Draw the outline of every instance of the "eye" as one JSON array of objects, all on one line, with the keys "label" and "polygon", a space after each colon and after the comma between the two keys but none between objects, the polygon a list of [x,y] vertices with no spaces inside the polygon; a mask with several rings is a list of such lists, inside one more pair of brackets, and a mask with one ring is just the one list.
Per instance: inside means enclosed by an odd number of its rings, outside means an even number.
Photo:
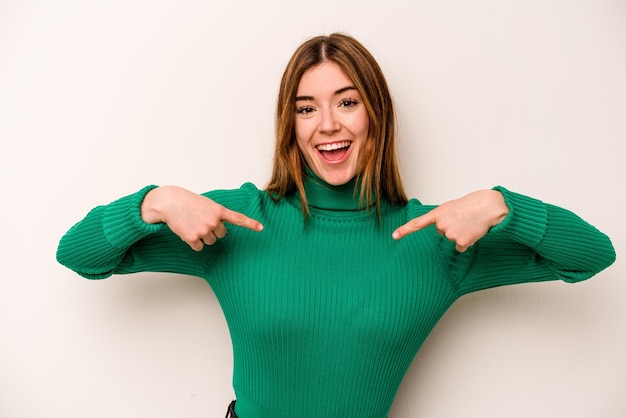
[{"label": "eye", "polygon": [[340,103],[340,107],[350,108],[356,106],[358,103],[359,102],[355,99],[343,99]]},{"label": "eye", "polygon": [[311,106],[306,105],[306,106],[297,107],[296,109],[296,113],[301,116],[304,117],[308,117],[316,110]]}]

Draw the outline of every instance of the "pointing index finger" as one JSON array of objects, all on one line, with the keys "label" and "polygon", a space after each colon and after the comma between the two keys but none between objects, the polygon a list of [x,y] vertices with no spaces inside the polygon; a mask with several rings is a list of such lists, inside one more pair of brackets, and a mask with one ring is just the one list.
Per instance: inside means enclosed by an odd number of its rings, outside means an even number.
[{"label": "pointing index finger", "polygon": [[424,228],[430,225],[435,224],[436,220],[431,211],[425,214],[416,218],[412,219],[403,225],[397,228],[392,234],[392,239],[399,240],[405,236]]},{"label": "pointing index finger", "polygon": [[227,209],[226,208],[221,220],[229,223],[247,228],[251,230],[259,232],[263,230],[263,225],[259,222],[241,213],[237,212]]}]

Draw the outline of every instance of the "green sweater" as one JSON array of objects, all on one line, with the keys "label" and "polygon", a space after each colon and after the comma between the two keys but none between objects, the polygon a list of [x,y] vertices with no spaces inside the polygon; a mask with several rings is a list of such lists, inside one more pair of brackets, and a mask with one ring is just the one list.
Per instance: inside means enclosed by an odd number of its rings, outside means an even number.
[{"label": "green sweater", "polygon": [[259,220],[265,227],[261,233],[230,225],[228,236],[199,252],[193,251],[164,225],[148,225],[140,217],[140,203],[152,186],[105,206],[96,207],[61,239],[57,260],[86,278],[101,279],[111,275],[147,271],[180,273],[202,277],[210,284],[220,303],[230,330],[234,354],[233,383],[237,398],[236,412],[242,418],[386,418],[408,367],[434,325],[457,299],[466,293],[497,286],[558,279],[568,282],[585,280],[614,262],[615,254],[609,238],[569,211],[500,188],[511,211],[506,219],[466,252],[460,253],[431,227],[396,241],[390,237],[395,228],[433,208],[413,200],[401,207],[382,201],[380,222],[373,211],[359,210],[352,183],[336,188],[316,181],[307,179],[306,190],[311,212],[305,223],[297,194],[276,202],[249,183],[236,190],[213,191],[205,195],[227,207]]}]

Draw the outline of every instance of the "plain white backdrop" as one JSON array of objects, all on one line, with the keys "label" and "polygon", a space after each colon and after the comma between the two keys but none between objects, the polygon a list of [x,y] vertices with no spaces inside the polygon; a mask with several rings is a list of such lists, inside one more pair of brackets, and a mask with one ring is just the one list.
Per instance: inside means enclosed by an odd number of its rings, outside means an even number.
[{"label": "plain white backdrop", "polygon": [[499,184],[573,210],[611,236],[618,253],[618,262],[591,280],[574,286],[556,282],[495,289],[465,296],[441,320],[414,361],[392,408],[390,418],[622,418],[626,416],[626,303],[626,266],[620,257],[626,247],[626,225],[624,219],[626,168],[626,4],[623,0],[415,1],[319,0],[315,2],[273,1],[55,1],[1,0],[0,5],[0,223],[3,271],[0,281],[0,415],[4,418],[117,418],[222,417],[231,398],[231,351],[227,327],[211,289],[199,278],[161,274],[120,275],[97,283],[84,280],[54,261],[58,238],[92,207],[133,192],[147,184],[177,184],[198,192],[219,188],[233,188],[248,180],[262,188],[269,177],[273,144],[273,111],[280,75],[293,50],[308,37],[340,30],[362,41],[377,58],[387,76],[399,113],[401,167],[409,194],[427,203],[437,203]]}]

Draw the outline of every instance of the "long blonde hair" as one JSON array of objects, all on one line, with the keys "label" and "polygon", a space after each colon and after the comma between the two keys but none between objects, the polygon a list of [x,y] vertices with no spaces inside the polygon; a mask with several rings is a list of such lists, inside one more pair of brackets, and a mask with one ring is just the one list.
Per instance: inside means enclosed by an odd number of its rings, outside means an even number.
[{"label": "long blonde hair", "polygon": [[388,199],[393,205],[406,205],[407,199],[402,184],[398,168],[395,143],[396,131],[395,111],[385,78],[378,64],[366,48],[355,39],[345,34],[335,33],[328,36],[320,36],[312,38],[301,45],[292,56],[283,74],[278,95],[275,124],[276,138],[272,175],[265,189],[276,201],[297,191],[301,194],[302,211],[305,217],[308,215],[308,205],[304,188],[304,182],[306,162],[297,144],[295,134],[295,101],[298,87],[303,74],[308,70],[324,62],[332,62],[337,64],[354,84],[361,96],[369,118],[369,135],[359,162],[360,170],[358,177],[360,188],[360,202],[368,210],[374,201],[377,213],[380,217],[380,198]]}]

